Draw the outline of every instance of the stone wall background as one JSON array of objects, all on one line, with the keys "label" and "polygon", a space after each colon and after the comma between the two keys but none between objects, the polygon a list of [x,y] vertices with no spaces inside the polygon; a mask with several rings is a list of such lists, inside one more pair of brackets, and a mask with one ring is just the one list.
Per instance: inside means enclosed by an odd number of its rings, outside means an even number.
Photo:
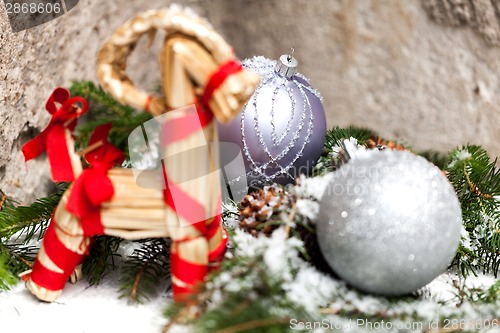
[{"label": "stone wall background", "polygon": [[[483,21],[476,13],[467,20],[446,22],[447,13],[439,16],[441,8],[449,9],[457,0],[372,0],[286,0],[178,0],[179,4],[190,6],[200,14],[206,16],[234,47],[240,59],[260,54],[274,59],[294,47],[300,70],[323,95],[329,126],[357,125],[374,129],[383,136],[402,139],[417,149],[434,149],[445,151],[462,144],[473,143],[482,144],[493,156],[500,156],[500,49],[496,44],[499,14],[494,0],[474,0],[489,20]],[[96,52],[115,28],[139,11],[167,6],[171,0],[117,0],[113,1],[81,0],[77,7],[64,16],[40,26],[17,33],[11,32],[4,6],[0,6],[0,189],[25,203],[45,194],[51,185],[47,161],[43,157],[24,165],[21,149],[22,144],[43,129],[49,118],[44,109],[45,100],[55,86],[68,86],[73,79],[95,79],[94,66]],[[145,87],[154,87],[158,81],[157,45],[150,50],[140,44],[129,66],[133,77]],[[489,24],[481,29],[482,21]]]}]

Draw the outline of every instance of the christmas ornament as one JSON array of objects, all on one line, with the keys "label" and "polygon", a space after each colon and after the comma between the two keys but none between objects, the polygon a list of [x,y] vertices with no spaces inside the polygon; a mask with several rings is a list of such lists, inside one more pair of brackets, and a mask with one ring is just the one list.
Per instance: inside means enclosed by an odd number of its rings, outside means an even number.
[{"label": "christmas ornament", "polygon": [[336,171],[321,201],[319,221],[317,227],[318,242],[326,259],[335,273],[353,286],[367,292],[385,295],[398,295],[410,293],[430,282],[447,268],[455,253],[460,239],[461,225],[461,212],[460,205],[452,186],[439,169],[423,158],[407,152],[385,150],[381,151],[375,150],[349,154],[353,159]]},{"label": "christmas ornament", "polygon": [[[291,54],[282,56],[277,62],[260,56],[243,61],[244,68],[253,71],[261,76],[262,80],[251,99],[245,106],[238,117],[227,124],[219,124],[220,136],[220,141],[234,143],[239,145],[244,155],[247,179],[250,186],[259,187],[274,182],[284,184],[291,183],[299,174],[309,172],[321,154],[326,132],[326,122],[320,94],[310,86],[309,82],[303,75],[296,73],[297,61]],[[229,185],[243,178],[237,174],[228,174]]]},{"label": "christmas ornament", "polygon": [[[158,173],[152,172],[153,180],[163,185],[163,192],[155,188],[146,188],[139,186],[131,169],[110,169],[123,159],[120,153],[105,140],[110,127],[97,128],[84,155],[90,166],[78,175],[74,173],[75,182],[64,194],[54,214],[32,271],[22,274],[28,288],[39,299],[52,302],[59,296],[70,274],[88,252],[93,236],[103,234],[132,239],[152,237],[168,237],[172,238],[171,257],[171,268],[174,299],[178,301],[188,301],[211,268],[216,268],[226,249],[227,237],[221,223],[221,195],[217,149],[209,148],[207,142],[218,140],[214,120],[227,121],[236,115],[251,96],[259,80],[257,75],[242,68],[235,59],[231,48],[208,22],[177,6],[172,6],[168,9],[150,11],[138,15],[118,29],[98,53],[97,76],[103,88],[121,103],[146,110],[156,115],[185,106],[156,119],[162,121],[162,167]],[[128,56],[141,36],[153,33],[157,30],[165,30],[167,34],[161,56],[164,96],[153,96],[136,88],[125,72]],[[73,138],[69,134],[64,138],[68,148],[73,146]],[[194,100],[197,105],[187,108]],[[61,165],[50,163],[56,169]]]}]

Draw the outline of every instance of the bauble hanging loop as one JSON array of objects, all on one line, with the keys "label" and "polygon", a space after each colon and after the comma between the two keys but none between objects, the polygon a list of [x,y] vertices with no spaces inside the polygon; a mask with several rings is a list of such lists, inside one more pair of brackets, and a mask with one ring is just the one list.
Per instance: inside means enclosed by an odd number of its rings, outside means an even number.
[{"label": "bauble hanging loop", "polygon": [[280,56],[279,61],[276,62],[275,70],[281,77],[285,77],[285,78],[289,79],[293,78],[291,77],[296,74],[298,65],[298,61],[293,57],[294,52],[294,48],[292,47],[289,54],[287,55],[285,54]]}]

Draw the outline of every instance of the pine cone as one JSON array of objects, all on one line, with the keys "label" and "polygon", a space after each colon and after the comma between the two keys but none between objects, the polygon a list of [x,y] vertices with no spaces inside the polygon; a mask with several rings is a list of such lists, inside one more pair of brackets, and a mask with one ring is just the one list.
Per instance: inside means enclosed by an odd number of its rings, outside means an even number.
[{"label": "pine cone", "polygon": [[[240,204],[239,212],[240,214],[240,228],[256,236],[262,233],[269,237],[279,226],[282,221],[281,214],[284,213],[288,214],[297,198],[275,184],[255,191],[244,197]],[[307,253],[307,257],[303,256],[304,259],[308,261],[319,270],[334,277],[336,276],[324,258],[317,240],[314,224],[309,223],[310,228],[306,228],[298,223],[295,227],[298,235],[303,241],[305,249]],[[300,187],[300,178],[297,182]]]},{"label": "pine cone", "polygon": [[375,149],[376,148],[380,150],[382,150],[386,148],[388,148],[392,150],[401,150],[399,151],[407,150],[404,146],[400,144],[393,141],[389,141],[385,140],[378,136],[373,136],[367,140],[366,144],[367,148],[371,149]]},{"label": "pine cone", "polygon": [[285,192],[282,188],[275,184],[255,191],[244,197],[240,204],[240,227],[244,230],[255,236],[262,232],[266,235],[271,235],[273,231],[279,227],[279,223],[273,223],[272,217],[276,217],[279,218],[280,213],[284,211],[291,206],[292,199],[289,194]]}]

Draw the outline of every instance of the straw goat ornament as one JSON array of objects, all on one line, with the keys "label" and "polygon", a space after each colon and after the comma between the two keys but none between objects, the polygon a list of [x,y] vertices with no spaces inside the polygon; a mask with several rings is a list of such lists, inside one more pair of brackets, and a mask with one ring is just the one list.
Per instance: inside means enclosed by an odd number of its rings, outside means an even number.
[{"label": "straw goat ornament", "polygon": [[[162,118],[162,156],[161,173],[164,190],[140,187],[131,169],[113,168],[124,160],[123,154],[106,140],[111,125],[97,127],[83,154],[90,167],[83,169],[71,135],[76,123],[76,118],[88,110],[87,102],[81,97],[70,97],[68,90],[57,88],[45,106],[53,118],[43,133],[22,147],[27,161],[47,150],[54,181],[73,181],[55,210],[32,270],[22,274],[28,289],[41,300],[52,302],[58,298],[67,280],[78,277],[77,267],[88,253],[95,236],[101,234],[133,239],[152,237],[168,237],[172,238],[171,259],[172,282],[175,301],[186,301],[211,268],[222,258],[226,247],[227,237],[221,223],[221,192],[219,174],[219,154],[217,145],[206,145],[218,140],[215,118],[223,123],[235,117],[252,94],[259,81],[257,75],[243,69],[235,59],[232,49],[207,21],[175,5],[167,9],[150,11],[140,14],[117,29],[97,54],[97,76],[103,88],[120,102]],[[146,34],[151,35],[158,30],[166,31],[166,35],[160,56],[163,96],[154,96],[137,88],[125,73],[127,59],[139,39]],[[197,155],[180,153],[206,146],[205,152]],[[184,108],[194,104],[197,108]]]}]

